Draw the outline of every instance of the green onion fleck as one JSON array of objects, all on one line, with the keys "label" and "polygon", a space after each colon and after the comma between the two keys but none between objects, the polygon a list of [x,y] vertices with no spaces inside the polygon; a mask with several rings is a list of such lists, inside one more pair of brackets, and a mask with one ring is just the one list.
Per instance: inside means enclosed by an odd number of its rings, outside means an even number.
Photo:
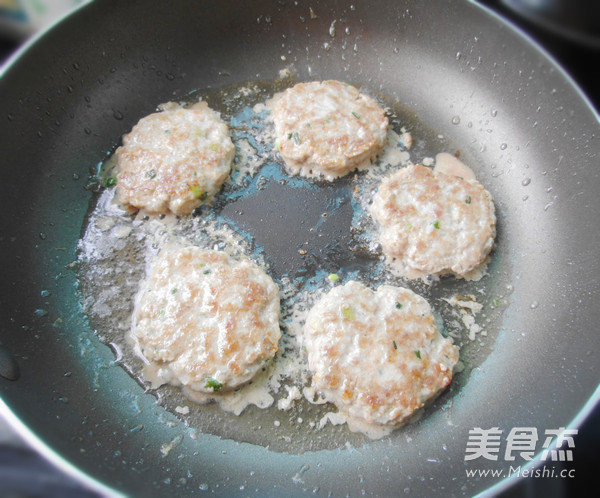
[{"label": "green onion fleck", "polygon": [[353,111],[352,114],[355,118],[360,119],[360,115],[358,113]]},{"label": "green onion fleck", "polygon": [[334,282],[338,281],[339,280],[339,276],[337,274],[333,273],[332,273],[328,275],[328,277],[329,281]]},{"label": "green onion fleck", "polygon": [[348,307],[344,307],[343,309],[342,307],[342,313],[343,317],[349,320],[353,320],[355,317],[355,313],[353,309]]},{"label": "green onion fleck", "polygon": [[116,185],[117,183],[117,178],[112,176],[104,179],[103,183],[104,187],[112,187]]},{"label": "green onion fleck", "polygon": [[472,200],[471,196],[467,196],[465,200],[466,205],[467,204],[471,204]]},{"label": "green onion fleck", "polygon": [[300,145],[301,143],[300,137],[298,132],[293,132],[295,133],[291,133],[289,136],[290,139],[293,139],[296,144],[296,145]]},{"label": "green onion fleck", "polygon": [[156,171],[153,168],[146,173],[147,178],[154,179],[157,175]]},{"label": "green onion fleck", "polygon": [[204,270],[203,274],[208,275],[206,274],[210,274],[210,269],[206,269],[208,270]]},{"label": "green onion fleck", "polygon": [[435,220],[437,221],[433,222],[433,225],[435,229],[440,229],[440,222],[439,220]]},{"label": "green onion fleck", "polygon": [[213,391],[213,392],[217,392],[221,390],[223,386],[220,382],[215,379],[209,376],[206,380],[205,388],[214,390]]},{"label": "green onion fleck", "polygon": [[418,359],[421,359],[421,352],[418,350],[417,351],[416,349],[415,354]]},{"label": "green onion fleck", "polygon": [[177,288],[173,288],[171,291],[171,294],[175,294],[179,291],[178,290]]},{"label": "green onion fleck", "polygon": [[195,198],[204,200],[206,198],[207,194],[199,185],[195,184],[190,186],[190,190]]},{"label": "green onion fleck", "polygon": [[398,302],[396,302],[396,308],[398,309],[402,309],[403,306],[402,303]]},{"label": "green onion fleck", "polygon": [[398,348],[397,344],[395,340],[393,340],[393,346],[396,351]]}]

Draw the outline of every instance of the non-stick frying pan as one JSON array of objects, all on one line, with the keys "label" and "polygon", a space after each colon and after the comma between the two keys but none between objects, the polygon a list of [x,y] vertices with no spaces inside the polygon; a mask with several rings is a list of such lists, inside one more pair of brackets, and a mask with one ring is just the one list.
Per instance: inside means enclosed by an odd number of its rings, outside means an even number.
[{"label": "non-stick frying pan", "polygon": [[[302,1],[211,2],[197,1],[95,1],[79,10],[24,50],[2,74],[2,176],[0,244],[3,264],[0,351],[0,388],[2,406],[11,420],[53,460],[104,491],[144,496],[194,493],[284,495],[320,494],[425,495],[471,495],[494,486],[495,492],[513,482],[504,478],[511,463],[502,452],[497,459],[464,460],[470,429],[500,428],[505,436],[514,428],[536,429],[540,437],[533,462],[519,461],[525,469],[539,464],[544,431],[577,427],[598,398],[598,295],[599,129],[597,116],[563,72],[523,36],[479,6],[463,1],[306,2]],[[297,81],[332,78],[348,81],[394,103],[398,126],[405,122],[414,134],[462,155],[494,196],[498,214],[498,239],[481,299],[489,313],[487,345],[473,354],[451,389],[416,422],[379,441],[360,440],[348,432],[349,446],[318,448],[300,429],[291,435],[306,438],[308,451],[270,447],[249,437],[227,437],[197,432],[120,367],[113,349],[101,342],[81,307],[77,270],[77,246],[96,195],[90,178],[135,122],[165,101],[187,98],[191,92],[215,96],[224,87],[259,81],[268,94],[286,67]],[[276,209],[282,228],[302,222],[302,208],[309,210],[313,199],[301,189],[283,193],[266,188],[273,196],[247,205],[243,229],[255,236],[280,279],[289,263],[297,273],[303,268],[285,249],[296,248],[293,229],[284,244],[267,246],[276,230],[260,222]],[[337,222],[326,226],[331,235],[344,242],[344,211]],[[340,194],[336,187],[316,187],[316,202]],[[499,470],[502,476],[469,477],[465,471],[476,468]],[[286,211],[287,200],[299,209]]]}]

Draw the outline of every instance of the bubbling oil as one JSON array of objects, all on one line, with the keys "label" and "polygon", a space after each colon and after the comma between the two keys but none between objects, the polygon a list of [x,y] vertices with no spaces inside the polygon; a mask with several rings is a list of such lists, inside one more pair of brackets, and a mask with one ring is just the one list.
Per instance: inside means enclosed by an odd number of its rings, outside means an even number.
[{"label": "bubbling oil", "polygon": [[[209,91],[193,91],[180,104],[186,106],[203,99],[228,123],[236,151],[232,174],[210,206],[203,206],[187,217],[148,215],[126,211],[115,202],[114,187],[103,188],[94,196],[79,244],[79,292],[83,309],[98,337],[115,351],[117,362],[163,406],[194,430],[290,453],[360,446],[372,442],[366,434],[374,431],[355,426],[351,432],[333,406],[316,402],[310,388],[310,375],[301,342],[303,319],[314,302],[332,287],[356,279],[374,288],[384,283],[408,287],[430,301],[443,335],[450,336],[461,352],[461,363],[450,388],[428,407],[424,413],[445,407],[467,382],[470,370],[481,364],[493,349],[503,310],[507,303],[510,274],[500,252],[494,250],[488,272],[479,282],[466,282],[448,278],[433,282],[410,281],[390,273],[376,239],[376,229],[366,209],[383,176],[410,163],[428,163],[440,152],[456,152],[448,140],[423,123],[393,98],[359,89],[375,98],[385,108],[390,121],[389,143],[383,154],[370,169],[330,182],[290,176],[274,147],[274,132],[266,102],[277,92],[295,83],[289,75],[271,82],[248,82]],[[249,385],[221,402],[207,403],[184,394],[181,389],[166,384],[154,389],[144,372],[144,364],[128,340],[135,298],[149,265],[161,248],[173,243],[223,250],[234,257],[248,257],[265,269],[280,287],[282,312],[280,349],[269,367]],[[110,158],[101,166],[102,177],[114,177],[115,159]],[[400,428],[383,438],[396,438],[404,429]]]}]

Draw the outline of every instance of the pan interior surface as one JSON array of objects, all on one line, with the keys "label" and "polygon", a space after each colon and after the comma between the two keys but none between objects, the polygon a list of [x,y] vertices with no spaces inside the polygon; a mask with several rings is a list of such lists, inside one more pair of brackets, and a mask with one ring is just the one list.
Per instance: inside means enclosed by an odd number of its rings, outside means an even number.
[{"label": "pan interior surface", "polygon": [[[383,494],[397,493],[473,495],[500,479],[467,479],[464,459],[469,430],[474,427],[536,427],[540,431],[568,426],[594,394],[600,377],[594,357],[598,316],[592,305],[598,290],[597,231],[591,229],[598,209],[598,119],[561,71],[520,35],[474,5],[464,2],[402,2],[367,5],[348,3],[263,2],[222,4],[106,1],[92,3],[62,23],[15,60],[0,82],[7,115],[2,125],[3,136],[12,137],[6,148],[7,167],[0,200],[4,211],[1,246],[6,268],[1,345],[19,366],[19,380],[0,379],[1,396],[9,408],[49,447],[97,480],[128,494],[211,491],[222,494],[257,492],[270,495],[315,492]],[[250,409],[239,418],[224,414],[214,405],[193,408],[187,418],[174,409],[185,402],[174,389],[148,393],[123,367],[129,365],[126,351],[80,301],[83,294],[97,296],[103,282],[85,278],[94,274],[79,262],[78,242],[85,236],[86,220],[100,195],[92,181],[132,124],[166,101],[203,97],[238,125],[239,141],[257,138],[248,125],[258,120],[245,109],[291,83],[280,71],[293,74],[293,81],[335,78],[368,90],[389,107],[395,131],[406,125],[417,143],[408,153],[415,164],[440,151],[459,152],[496,199],[499,235],[488,273],[477,286],[451,281],[416,288],[437,304],[451,293],[476,293],[484,307],[485,340],[465,341],[463,369],[452,386],[419,420],[378,441],[370,441],[340,426],[306,434],[304,422],[320,417],[307,406],[283,413]],[[362,244],[361,235],[347,230],[357,218],[351,178],[331,185],[286,178],[267,145],[254,141],[253,150],[263,150],[264,163],[247,182],[229,185],[215,211],[215,222],[228,223],[269,266],[280,283],[286,278],[298,288],[317,286],[327,273],[339,272],[345,279],[378,265],[378,255],[349,250]],[[250,85],[256,85],[255,102],[223,100]],[[286,219],[277,216],[283,201],[295,205]],[[318,219],[324,237],[307,240]],[[122,278],[129,292],[135,292],[136,275]],[[202,212],[189,233],[201,238]],[[496,461],[489,468],[505,469],[507,462]],[[297,252],[309,241],[307,255]],[[164,21],[156,32],[153,19]],[[440,316],[448,322],[450,308]]]},{"label": "pan interior surface", "polygon": [[[114,188],[100,188],[80,243],[78,278],[84,311],[103,342],[113,348],[120,364],[144,385],[143,363],[135,354],[128,337],[136,293],[152,258],[165,246],[192,244],[248,256],[265,266],[279,285],[283,299],[283,339],[268,378],[277,399],[268,410],[252,407],[239,415],[225,414],[221,406],[192,404],[177,388],[162,387],[155,392],[161,404],[196,431],[293,454],[369,444],[367,437],[349,432],[345,426],[323,425],[333,407],[286,398],[307,388],[308,372],[299,340],[304,314],[318,298],[335,286],[356,279],[374,288],[385,283],[408,287],[432,302],[443,331],[461,350],[461,361],[452,389],[431,408],[447,410],[453,393],[466,383],[469,372],[483,363],[493,349],[502,312],[512,291],[510,265],[503,254],[505,244],[499,241],[487,277],[474,283],[450,278],[431,283],[394,277],[383,260],[374,224],[366,210],[381,178],[409,162],[412,155],[428,163],[441,150],[460,153],[444,136],[432,131],[388,98],[379,96],[392,119],[389,149],[369,170],[332,182],[289,176],[273,147],[273,128],[263,102],[284,86],[295,84],[289,77],[269,85],[248,83],[211,92],[192,92],[191,103],[200,96],[229,123],[238,152],[234,174],[212,206],[204,206],[191,217],[178,218],[129,214],[114,207]],[[409,151],[399,136],[408,128],[416,138]],[[111,157],[102,167],[101,178],[113,177],[114,162]],[[336,285],[328,276],[336,275]]]}]

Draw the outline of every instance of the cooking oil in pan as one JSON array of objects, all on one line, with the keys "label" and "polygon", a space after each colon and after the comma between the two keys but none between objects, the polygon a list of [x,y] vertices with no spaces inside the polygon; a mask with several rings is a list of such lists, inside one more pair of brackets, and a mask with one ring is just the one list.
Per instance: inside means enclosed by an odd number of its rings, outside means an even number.
[{"label": "cooking oil in pan", "polygon": [[[365,435],[350,432],[345,424],[333,425],[326,414],[337,411],[332,405],[311,403],[303,394],[311,382],[300,340],[303,316],[317,298],[332,287],[357,279],[374,288],[384,283],[407,286],[430,301],[442,329],[460,348],[461,362],[451,386],[423,414],[451,406],[453,396],[468,382],[469,372],[481,364],[493,349],[510,289],[510,272],[503,257],[502,218],[498,212],[498,240],[485,276],[475,283],[448,278],[434,282],[410,281],[390,274],[375,238],[375,226],[365,211],[382,176],[410,163],[426,163],[439,152],[456,152],[456,148],[391,97],[372,94],[387,111],[390,122],[390,142],[384,154],[369,171],[352,174],[331,183],[289,175],[274,148],[273,129],[265,102],[277,92],[294,83],[289,78],[272,82],[252,82],[204,92],[192,92],[184,105],[203,99],[228,122],[237,153],[232,174],[212,205],[200,208],[190,217],[152,216],[128,213],[114,203],[114,187],[100,189],[93,201],[79,246],[79,290],[83,308],[99,338],[115,350],[118,362],[145,388],[151,388],[142,373],[142,361],[136,356],[128,339],[135,296],[148,264],[165,244],[182,243],[223,250],[234,256],[248,256],[263,267],[280,286],[282,299],[282,340],[276,357],[264,374],[225,403],[197,404],[167,384],[153,390],[158,402],[192,429],[230,439],[265,446],[274,451],[297,453],[305,451],[359,446],[371,442]],[[418,421],[385,437],[394,438],[404,431],[418,430]],[[103,166],[101,174],[109,178],[114,164],[111,157]]]}]

